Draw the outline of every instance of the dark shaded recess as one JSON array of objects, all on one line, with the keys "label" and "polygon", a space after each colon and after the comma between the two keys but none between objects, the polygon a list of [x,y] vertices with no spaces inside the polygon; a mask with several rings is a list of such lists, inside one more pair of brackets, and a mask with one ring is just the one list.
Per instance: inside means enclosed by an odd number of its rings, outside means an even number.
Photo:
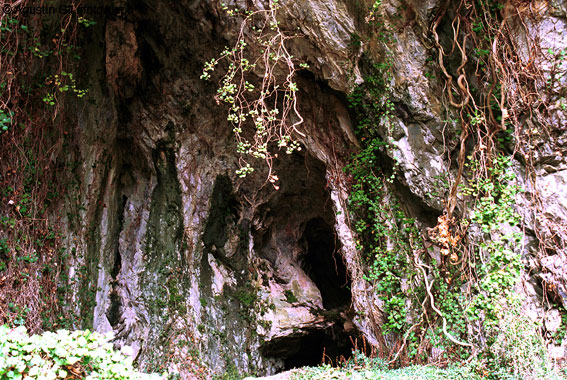
[{"label": "dark shaded recess", "polygon": [[428,205],[419,197],[410,191],[408,187],[401,183],[398,179],[394,179],[394,186],[396,195],[400,201],[401,205],[405,210],[409,216],[414,218],[425,224],[428,227],[432,227],[436,226],[438,217],[442,215],[442,211],[436,209]]},{"label": "dark shaded recess", "polygon": [[119,323],[122,304],[116,288],[117,288],[117,277],[121,268],[121,256],[118,242],[120,231],[122,230],[124,221],[124,212],[127,201],[127,197],[123,195],[121,207],[119,212],[118,223],[116,230],[116,235],[114,241],[116,241],[116,246],[113,266],[110,273],[112,278],[112,290],[110,294],[110,306],[107,313],[107,317],[110,325],[114,327]]},{"label": "dark shaded recess", "polygon": [[349,283],[347,276],[346,268],[340,254],[336,248],[336,240],[333,229],[321,218],[316,218],[309,221],[306,226],[302,238],[307,242],[307,253],[304,258],[303,266],[302,268],[315,283],[321,292],[324,309],[332,309],[349,305],[351,301],[351,293],[348,287]]},{"label": "dark shaded recess", "polygon": [[348,99],[346,93],[344,92],[333,89],[329,84],[328,80],[316,76],[313,72],[309,70],[298,70],[296,74],[298,78],[298,80],[302,80],[305,84],[299,88],[308,88],[316,86],[316,89],[321,93],[327,95],[336,97],[339,101],[345,105],[348,105]]},{"label": "dark shaded recess", "polygon": [[[457,49],[452,49],[454,37],[453,27],[452,23],[456,15],[454,8],[448,7],[446,13],[441,20],[437,28],[436,32],[438,35],[440,44],[443,48],[445,52],[453,52],[444,57],[444,65],[449,74],[452,75],[455,84],[458,76],[457,70],[461,63],[461,52]],[[462,39],[462,35],[458,37],[460,41]]]},{"label": "dark shaded recess", "polygon": [[160,31],[159,23],[157,20],[147,19],[143,16],[139,16],[143,18],[137,21],[135,30],[138,47],[137,54],[140,60],[142,71],[140,80],[134,84],[135,96],[144,104],[159,102],[158,98],[162,93],[160,86],[161,78],[168,70],[164,67],[168,58],[165,51],[160,51],[160,47],[167,46]]},{"label": "dark shaded recess", "polygon": [[[109,309],[106,314],[108,320],[111,326],[114,328],[117,326],[120,320],[122,303],[119,295],[114,288],[110,294],[110,305]],[[117,285],[113,284],[113,288]]]},{"label": "dark shaded recess", "polygon": [[181,213],[182,207],[181,193],[177,179],[177,172],[175,164],[175,152],[164,142],[159,142],[157,148],[152,152],[152,156],[157,177],[157,183],[152,196],[152,204],[149,218],[148,237],[148,250],[157,256],[167,257],[173,260],[177,258],[177,250],[180,249],[183,238],[183,225]]},{"label": "dark shaded recess", "polygon": [[132,114],[130,110],[129,106],[131,102],[124,99],[119,99],[117,106],[117,113],[118,125],[121,126],[127,126],[132,119]]},{"label": "dark shaded recess", "polygon": [[152,43],[156,46],[166,46],[157,25],[150,20],[141,20],[136,29],[139,54],[140,60],[145,73],[150,77],[157,73],[161,70],[162,65],[156,53],[152,47]]},{"label": "dark shaded recess", "polygon": [[349,338],[342,329],[335,326],[324,331],[320,330],[311,332],[296,341],[297,352],[289,356],[285,359],[285,370],[307,366],[315,366],[324,363],[335,365],[351,357],[354,347]]},{"label": "dark shaded recess", "polygon": [[408,124],[415,121],[413,117],[412,113],[408,106],[405,103],[401,102],[394,102],[394,104],[395,114],[399,117],[404,121],[404,123]]},{"label": "dark shaded recess", "polygon": [[263,347],[264,355],[274,357],[281,357],[284,361],[284,366],[283,370],[287,370],[307,366],[314,366],[322,364],[324,362],[329,364],[336,365],[342,361],[351,357],[354,346],[352,343],[351,336],[342,329],[342,325],[337,324],[324,330],[314,330],[310,331],[305,335],[297,337],[288,337],[282,338],[268,344]]},{"label": "dark shaded recess", "polygon": [[[229,225],[235,223],[238,214],[239,204],[234,195],[233,190],[232,183],[229,177],[224,175],[217,176],[211,197],[211,204],[208,217],[202,237],[205,248],[205,252],[210,252],[220,261],[224,264],[232,268],[236,265],[235,260],[227,260],[224,246],[228,239],[228,229]],[[246,223],[241,226],[241,234],[246,234],[244,230],[249,223]],[[206,260],[205,254],[203,260]]]}]

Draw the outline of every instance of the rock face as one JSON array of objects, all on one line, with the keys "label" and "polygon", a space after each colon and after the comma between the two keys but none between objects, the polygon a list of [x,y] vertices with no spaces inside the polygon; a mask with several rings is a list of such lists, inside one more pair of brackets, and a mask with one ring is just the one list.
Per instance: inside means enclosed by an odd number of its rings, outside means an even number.
[{"label": "rock face", "polygon": [[[328,3],[335,15],[315,4],[286,4],[285,14],[303,21],[304,33],[317,39],[305,38],[298,48],[332,87],[307,77],[300,77],[303,98],[312,100],[302,105],[302,113],[311,115],[304,125],[310,136],[305,142],[306,150],[282,158],[275,163],[281,185],[278,191],[265,184],[262,172],[241,181],[234,173],[237,165],[232,134],[223,110],[214,105],[215,86],[199,79],[204,61],[219,53],[236,21],[224,15],[218,2],[140,4],[126,20],[99,22],[93,36],[93,47],[103,40],[105,48],[87,48],[89,65],[85,74],[94,82],[92,103],[81,111],[77,130],[85,180],[81,183],[79,221],[67,220],[67,241],[76,243],[70,269],[71,279],[82,278],[70,295],[75,299],[80,326],[115,332],[118,344],[132,345],[139,362],[148,369],[157,369],[167,354],[185,376],[203,364],[218,371],[256,372],[269,374],[300,362],[317,340],[321,350],[307,360],[314,364],[320,362],[323,344],[331,350],[328,355],[347,355],[350,351],[348,336],[358,334],[352,323],[349,274],[343,262],[344,251],[353,249],[351,232],[335,214],[343,211],[346,194],[337,177],[349,153],[349,139],[353,139],[349,117],[342,96],[330,87],[346,91],[349,85],[346,47],[354,25],[343,3]],[[333,57],[328,63],[319,62],[321,54]],[[340,38],[323,38],[340,31]]]},{"label": "rock face", "polygon": [[[345,96],[362,77],[358,62],[362,51],[353,36],[364,33],[367,4],[339,0],[319,1],[282,1],[281,21],[288,30],[299,30],[303,36],[289,41],[292,53],[311,65],[298,75],[300,111],[304,118],[303,151],[280,157],[275,163],[281,189],[275,191],[260,170],[242,180],[234,172],[238,168],[234,139],[223,108],[214,104],[215,84],[199,80],[204,62],[219,54],[224,45],[233,43],[236,20],[226,16],[219,1],[203,1],[161,2],[139,1],[125,20],[102,20],[95,26],[87,48],[85,74],[91,84],[91,102],[78,110],[79,120],[76,128],[82,176],[75,198],[65,206],[77,217],[66,219],[66,241],[72,251],[69,278],[76,279],[70,296],[75,302],[80,326],[116,332],[117,344],[131,344],[143,368],[156,370],[166,357],[185,379],[203,365],[221,372],[251,372],[268,375],[298,365],[320,363],[323,346],[332,358],[350,353],[350,338],[364,338],[377,347],[381,343],[379,303],[361,274],[362,266],[346,211],[347,181],[342,169],[357,146]],[[389,159],[397,161],[396,186],[405,208],[424,226],[432,227],[444,208],[440,197],[429,196],[439,188],[438,178],[457,175],[444,152],[457,146],[455,125],[447,121],[441,101],[442,81],[428,76],[431,40],[426,36],[441,2],[390,1],[384,11],[391,16],[406,8],[392,32],[396,43],[390,47],[393,60],[392,96],[395,104],[394,130],[382,132],[393,144]],[[518,163],[517,170],[528,189],[520,209],[525,219],[534,219],[537,230],[531,231],[524,253],[536,274],[524,277],[534,318],[543,318],[549,332],[558,330],[557,311],[541,303],[542,287],[552,287],[559,305],[567,302],[565,275],[567,201],[561,189],[566,185],[564,149],[565,112],[557,112],[553,144],[542,137],[537,148],[535,181],[530,181]],[[542,11],[544,16],[527,27],[554,49],[567,49],[565,11],[560,7]],[[534,257],[529,249],[542,240],[551,241],[552,256]],[[266,6],[256,0],[234,4],[244,9]],[[536,191],[541,199],[536,214],[529,207]]]}]

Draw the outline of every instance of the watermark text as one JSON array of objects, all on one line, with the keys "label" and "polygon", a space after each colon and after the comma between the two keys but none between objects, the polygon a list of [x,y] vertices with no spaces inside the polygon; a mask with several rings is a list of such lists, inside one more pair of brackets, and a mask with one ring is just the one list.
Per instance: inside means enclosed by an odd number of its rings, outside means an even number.
[{"label": "watermark text", "polygon": [[40,6],[28,5],[18,5],[14,6],[9,4],[4,4],[1,9],[1,12],[6,15],[11,15],[15,16],[20,15],[25,17],[32,15],[61,15],[76,14],[81,17],[98,16],[124,17],[132,11],[126,7],[114,6],[78,6],[68,5],[52,6],[44,5]]}]

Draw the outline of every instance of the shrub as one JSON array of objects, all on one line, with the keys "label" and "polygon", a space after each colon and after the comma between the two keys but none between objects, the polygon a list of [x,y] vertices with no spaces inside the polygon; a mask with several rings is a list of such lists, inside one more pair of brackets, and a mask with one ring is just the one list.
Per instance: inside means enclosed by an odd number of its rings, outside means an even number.
[{"label": "shrub", "polygon": [[160,380],[166,377],[155,374],[144,374],[136,371],[133,367],[132,359],[127,356],[131,349],[126,346],[120,351],[114,351],[112,343],[109,342],[110,336],[88,331],[75,331],[59,330],[55,332],[46,332],[42,335],[29,336],[24,327],[11,328],[3,324],[0,328],[0,379],[40,379],[44,380],[65,379],[84,379],[91,380],[100,379],[125,380],[129,379]]}]

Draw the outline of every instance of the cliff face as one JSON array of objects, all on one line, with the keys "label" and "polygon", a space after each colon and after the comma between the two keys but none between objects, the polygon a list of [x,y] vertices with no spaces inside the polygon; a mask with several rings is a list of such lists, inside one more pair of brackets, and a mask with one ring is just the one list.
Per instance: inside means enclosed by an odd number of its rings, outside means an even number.
[{"label": "cliff face", "polygon": [[[350,180],[343,169],[360,146],[354,133],[355,116],[348,108],[347,95],[373,70],[370,61],[379,62],[388,56],[392,67],[386,90],[393,106],[388,128],[379,127],[379,133],[392,147],[382,152],[382,165],[392,171],[390,190],[407,214],[415,218],[425,237],[446,208],[439,178],[454,184],[458,171],[458,111],[446,106],[444,78],[439,68],[430,25],[437,23],[441,10],[450,14],[458,7],[438,1],[383,2],[379,14],[388,28],[389,38],[379,43],[365,39],[373,33],[365,20],[371,3],[344,1],[282,1],[278,16],[286,30],[297,31],[298,37],[288,41],[291,54],[310,65],[297,74],[299,111],[303,118],[303,150],[277,158],[273,165],[280,178],[277,192],[268,182],[262,168],[243,179],[234,174],[238,166],[234,138],[223,107],[215,104],[216,83],[200,80],[204,62],[216,57],[225,45],[233,45],[240,19],[227,16],[218,1],[134,2],[126,19],[99,19],[87,41],[84,71],[89,83],[89,101],[77,108],[76,136],[81,176],[66,206],[65,243],[73,254],[69,262],[70,295],[82,327],[115,332],[118,344],[132,345],[140,363],[151,370],[159,367],[165,358],[187,378],[204,364],[216,370],[269,374],[295,365],[319,363],[324,346],[328,356],[349,355],[352,339],[364,337],[373,347],[393,347],[398,336],[382,336],[383,305],[363,275],[364,265],[347,208]],[[534,320],[542,321],[549,336],[561,327],[560,311],[567,301],[565,278],[567,226],[565,139],[565,76],[558,80],[557,96],[550,97],[547,130],[530,133],[530,155],[515,155],[512,167],[525,191],[516,201],[526,229],[520,248],[523,260],[521,290],[527,297],[523,307]],[[535,15],[522,25],[509,22],[518,48],[517,65],[531,65],[529,45],[558,52],[567,48],[566,4],[534,3]],[[538,63],[545,74],[565,70],[563,61],[555,65],[551,54]],[[451,23],[443,22],[437,30],[442,45],[450,45]],[[261,9],[267,5],[254,0],[227,4],[244,9]],[[566,356],[561,342],[549,348],[558,359]],[[538,129],[528,114],[521,117],[522,128]],[[449,64],[450,75],[458,76],[458,62]],[[545,294],[552,294],[552,302],[544,301]]]},{"label": "cliff face", "polygon": [[[186,364],[198,349],[205,364],[220,371],[272,373],[301,357],[310,347],[303,339],[311,334],[340,353],[349,352],[349,333],[341,325],[350,318],[349,261],[359,260],[353,246],[352,235],[344,220],[346,193],[339,180],[353,137],[344,95],[349,85],[347,46],[355,25],[343,3],[326,4],[339,10],[319,9],[320,4],[290,4],[289,14],[301,12],[301,24],[316,41],[304,38],[297,50],[314,64],[320,79],[306,72],[299,79],[307,149],[274,162],[280,178],[278,191],[266,183],[262,172],[240,180],[234,173],[238,167],[232,132],[223,109],[214,103],[215,85],[199,79],[204,63],[217,54],[232,36],[238,21],[226,16],[219,3],[190,2],[186,3],[138,3],[128,20],[107,21],[95,27],[87,76],[95,87],[90,91],[94,100],[81,111],[78,125],[82,167],[85,174],[77,203],[83,205],[77,224],[68,226],[67,241],[75,241],[71,274],[87,274],[72,292],[84,327],[92,326],[99,331],[114,331],[122,344],[133,345],[141,363],[154,369],[166,354]],[[373,336],[368,324],[359,324]],[[320,352],[309,361],[318,363]],[[363,281],[352,286],[364,287]]]}]

